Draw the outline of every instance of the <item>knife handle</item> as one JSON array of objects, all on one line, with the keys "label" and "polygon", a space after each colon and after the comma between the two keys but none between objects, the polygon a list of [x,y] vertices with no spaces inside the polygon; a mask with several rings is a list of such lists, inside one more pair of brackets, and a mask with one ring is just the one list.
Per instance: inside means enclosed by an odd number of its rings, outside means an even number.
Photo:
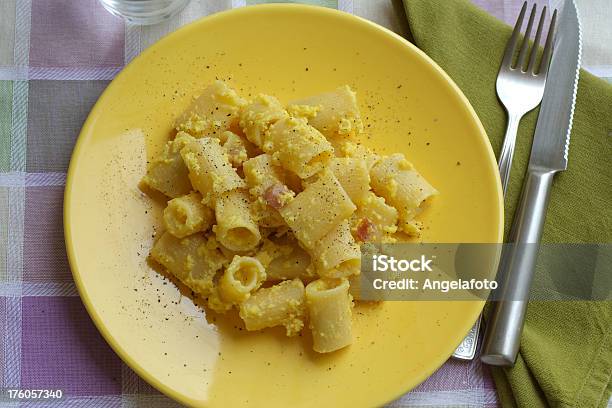
[{"label": "knife handle", "polygon": [[480,359],[486,364],[498,366],[510,366],[514,365],[519,348],[524,319],[528,301],[516,299],[528,299],[531,284],[534,273],[539,245],[542,233],[552,182],[555,172],[534,168],[530,168],[525,179],[520,200],[509,235],[509,242],[514,245],[507,245],[502,253],[500,265],[497,276],[502,278],[501,291],[501,301],[495,302],[487,326],[483,351]]}]

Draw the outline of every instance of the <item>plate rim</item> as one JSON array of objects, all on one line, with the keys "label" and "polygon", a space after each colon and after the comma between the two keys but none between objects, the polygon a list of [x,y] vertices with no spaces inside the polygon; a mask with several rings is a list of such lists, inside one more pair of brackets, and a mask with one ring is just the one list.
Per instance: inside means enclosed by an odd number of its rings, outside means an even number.
[{"label": "plate rim", "polygon": [[[172,40],[176,37],[198,30],[199,26],[214,20],[237,14],[248,14],[254,11],[279,10],[287,9],[293,12],[308,11],[367,25],[371,29],[378,30],[394,41],[399,42],[424,61],[447,83],[462,102],[462,106],[466,109],[477,128],[479,135],[484,141],[489,164],[495,169],[496,186],[498,210],[498,227],[497,242],[503,242],[504,224],[504,204],[500,178],[497,168],[496,159],[490,141],[482,123],[468,99],[451,77],[428,55],[406,39],[387,28],[359,16],[336,9],[320,6],[291,3],[271,3],[254,5],[229,9],[199,18],[167,34],[145,49],[121,69],[100,95],[90,111],[77,137],[68,168],[63,198],[63,223],[64,239],[69,266],[80,298],[93,323],[106,342],[122,361],[154,388],[175,401],[192,406],[197,406],[204,401],[194,399],[167,386],[146,370],[122,348],[103,322],[84,286],[77,263],[71,227],[71,209],[74,175],[77,171],[80,153],[87,141],[87,134],[91,134],[97,114],[110,91],[115,88],[122,77],[139,65],[139,61],[152,52],[161,44]],[[382,404],[391,402],[413,389],[432,375],[452,354],[453,349],[448,355],[443,354],[431,370],[425,370],[410,383],[403,383],[402,391],[389,397]],[[474,301],[476,305],[473,315],[467,321],[465,333],[456,334],[457,346],[468,332],[484,308],[485,301]],[[204,402],[205,406],[210,406]]]}]

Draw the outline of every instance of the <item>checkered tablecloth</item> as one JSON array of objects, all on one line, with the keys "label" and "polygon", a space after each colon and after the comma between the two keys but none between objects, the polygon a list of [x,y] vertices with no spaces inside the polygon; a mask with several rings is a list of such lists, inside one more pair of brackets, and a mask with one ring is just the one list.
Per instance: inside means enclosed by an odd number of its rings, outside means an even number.
[{"label": "checkered tablecloth", "polygon": [[[0,388],[39,389],[62,389],[65,395],[63,406],[130,406],[163,407],[177,405],[147,385],[115,355],[98,333],[84,309],[73,283],[65,253],[62,224],[62,198],[68,162],[79,130],[92,105],[113,77],[134,57],[165,34],[196,18],[226,9],[263,2],[259,0],[193,0],[186,10],[172,20],[153,27],[126,26],[121,20],[108,14],[95,0],[0,0]],[[494,406],[498,404],[494,386],[487,369],[477,361],[467,363],[450,360],[424,383],[395,402],[390,406]],[[612,77],[612,3],[608,0],[578,0],[585,23],[585,65],[600,77]],[[404,35],[407,29],[400,0],[313,0],[304,2],[337,8],[372,20]],[[474,0],[481,6],[505,21],[513,20],[522,0]]]}]

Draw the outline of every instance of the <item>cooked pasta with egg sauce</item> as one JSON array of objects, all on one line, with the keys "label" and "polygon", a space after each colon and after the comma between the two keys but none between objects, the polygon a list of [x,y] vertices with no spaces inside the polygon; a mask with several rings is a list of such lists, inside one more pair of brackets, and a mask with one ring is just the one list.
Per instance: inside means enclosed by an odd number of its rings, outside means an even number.
[{"label": "cooked pasta with egg sauce", "polygon": [[360,244],[368,241],[393,242],[397,233],[418,235],[421,227],[416,219],[424,201],[438,193],[402,154],[379,155],[358,142],[364,130],[355,92],[347,86],[283,104],[274,96],[261,94],[247,100],[222,81],[216,81],[207,88],[176,121],[176,137],[168,141],[163,151],[150,165],[142,181],[148,187],[163,193],[169,199],[163,213],[164,231],[152,247],[151,257],[187,286],[215,312],[222,313],[235,309],[250,332],[280,325],[289,337],[310,329],[315,352],[327,353],[346,347],[353,342],[351,316],[354,301],[351,286],[358,281],[361,265]]}]

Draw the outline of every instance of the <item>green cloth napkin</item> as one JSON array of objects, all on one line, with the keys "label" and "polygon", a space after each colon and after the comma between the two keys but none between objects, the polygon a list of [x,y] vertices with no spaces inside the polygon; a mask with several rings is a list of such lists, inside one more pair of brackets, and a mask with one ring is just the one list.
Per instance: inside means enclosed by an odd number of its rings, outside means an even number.
[{"label": "green cloth napkin", "polygon": [[[492,369],[503,406],[540,407],[605,407],[612,391],[612,302],[553,302],[529,303],[519,355],[515,366],[510,369]],[[554,182],[543,238],[544,242],[589,243],[612,242],[612,85],[582,70],[580,80],[570,148],[568,170],[557,175]],[[439,64],[455,81],[473,105],[487,132],[494,151],[499,154],[506,125],[506,115],[496,96],[495,81],[504,50],[512,29],[465,0],[403,0],[413,42]],[[512,174],[506,199],[506,232],[510,226],[518,199],[529,156],[537,115],[535,110],[523,118],[518,136]]]}]

